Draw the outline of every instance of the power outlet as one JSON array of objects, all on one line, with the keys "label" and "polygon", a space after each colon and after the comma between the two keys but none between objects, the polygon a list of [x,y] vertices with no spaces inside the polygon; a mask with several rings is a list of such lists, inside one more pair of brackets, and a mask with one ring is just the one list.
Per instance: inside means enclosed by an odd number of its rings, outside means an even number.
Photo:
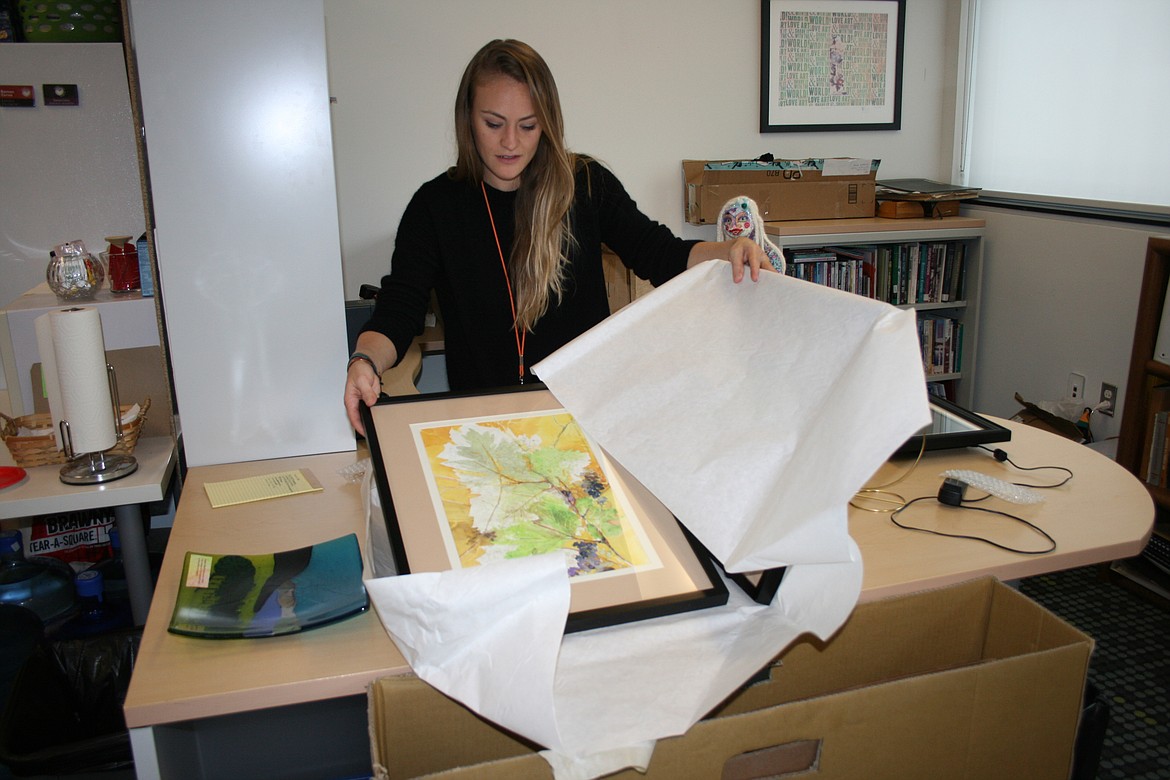
[{"label": "power outlet", "polygon": [[1075,372],[1069,374],[1067,383],[1065,397],[1080,402],[1084,402],[1086,380],[1084,376]]},{"label": "power outlet", "polygon": [[1116,386],[1111,384],[1103,383],[1101,387],[1100,403],[1104,404],[1100,410],[1101,413],[1108,416],[1113,416],[1117,404],[1118,390]]}]

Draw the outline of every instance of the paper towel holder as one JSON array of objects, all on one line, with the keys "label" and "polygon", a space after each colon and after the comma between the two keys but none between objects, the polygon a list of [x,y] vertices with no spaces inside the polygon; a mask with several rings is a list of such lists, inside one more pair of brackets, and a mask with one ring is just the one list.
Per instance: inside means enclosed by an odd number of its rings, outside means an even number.
[{"label": "paper towel holder", "polygon": [[[79,454],[74,451],[68,421],[60,420],[59,428],[65,454],[69,461],[60,471],[60,480],[66,484],[84,485],[104,483],[124,477],[136,471],[138,466],[136,459],[131,455],[118,454],[107,451],[101,451]],[[111,412],[114,416],[116,436],[116,444],[122,441],[123,435],[115,368],[108,362],[106,366],[112,404]]]}]

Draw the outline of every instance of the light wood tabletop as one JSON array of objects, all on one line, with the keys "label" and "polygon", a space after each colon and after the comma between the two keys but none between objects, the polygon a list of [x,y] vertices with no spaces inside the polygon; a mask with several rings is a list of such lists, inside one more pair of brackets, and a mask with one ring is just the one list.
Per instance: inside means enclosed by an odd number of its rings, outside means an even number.
[{"label": "light wood tabletop", "polygon": [[[381,676],[409,671],[372,609],[364,614],[300,634],[267,638],[213,640],[169,634],[167,630],[186,552],[259,554],[294,549],[355,532],[365,550],[365,524],[360,484],[349,481],[340,471],[366,455],[364,448],[351,452],[201,467],[190,469],[174,522],[124,708],[127,723],[131,728],[338,697],[363,692],[367,683]],[[306,468],[322,483],[323,491],[212,509],[204,483]]]},{"label": "light wood tabletop", "polygon": [[[887,515],[850,509],[850,533],[862,551],[864,560],[863,601],[947,585],[987,574],[1009,580],[1136,556],[1142,551],[1153,529],[1154,505],[1143,484],[1113,460],[1084,445],[1025,424],[988,417],[1011,430],[1012,440],[986,446],[1001,449],[1021,467],[1062,466],[1074,474],[1062,487],[1039,490],[1043,502],[1026,506],[993,499],[973,505],[1001,510],[1031,522],[1049,534],[1056,542],[1056,550],[1042,555],[1024,555],[1001,550],[979,541],[947,538],[895,527]],[[969,470],[1010,482],[1040,485],[1058,483],[1068,475],[1058,470],[1023,471],[977,447],[928,453],[903,481],[888,488],[908,500],[921,496],[936,496],[947,469]],[[1038,550],[1049,546],[1045,539],[1019,522],[1000,516],[943,506],[933,499],[916,504],[897,517],[900,523],[955,533],[984,536],[1012,548]],[[870,481],[871,486],[885,484],[907,473],[915,459],[886,462]],[[985,495],[971,487],[968,499]]]},{"label": "light wood tabletop", "polygon": [[[185,551],[262,553],[308,545],[352,532],[366,545],[360,484],[348,481],[339,471],[365,456],[363,447],[353,452],[194,468],[188,473],[125,706],[127,724],[135,728],[359,694],[376,678],[409,670],[373,611],[301,634],[264,639],[210,640],[172,635],[167,630]],[[1027,506],[995,502],[994,506],[1032,521],[1054,537],[1058,549],[1042,556],[1019,555],[973,541],[943,538],[896,528],[887,515],[850,510],[850,529],[864,557],[863,601],[930,588],[989,574],[1008,580],[1136,555],[1147,541],[1153,524],[1153,504],[1142,484],[1113,461],[1086,447],[1026,425],[996,420],[1012,430],[1012,440],[999,445],[1021,466],[1059,465],[1076,474],[1066,486],[1044,491],[1044,502]],[[1055,471],[1020,472],[978,448],[926,454],[910,475],[890,489],[908,499],[936,495],[946,469],[971,469],[1007,480],[1043,484],[1059,481],[1065,475]],[[299,468],[309,468],[325,488],[320,492],[212,510],[203,483]],[[902,518],[905,523],[985,534],[1009,546],[1034,549],[1044,541],[1018,523],[939,505],[931,499],[913,507]],[[885,464],[871,480],[876,486],[898,478],[914,463],[912,459]]]}]

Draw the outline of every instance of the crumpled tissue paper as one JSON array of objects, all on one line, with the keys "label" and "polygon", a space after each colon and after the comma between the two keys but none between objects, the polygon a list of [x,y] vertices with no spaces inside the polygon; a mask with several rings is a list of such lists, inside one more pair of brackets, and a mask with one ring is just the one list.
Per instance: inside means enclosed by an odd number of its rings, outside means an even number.
[{"label": "crumpled tissue paper", "polygon": [[789,566],[773,603],[758,605],[732,584],[726,606],[563,636],[570,584],[562,557],[549,555],[448,572],[373,579],[367,583],[373,604],[389,633],[418,676],[488,719],[547,747],[543,754],[559,779],[591,778],[629,766],[646,767],[657,739],[681,734],[805,631],[827,639],[847,619],[861,591],[861,554],[847,532],[847,501],[900,444],[930,420],[913,312],[775,274],[733,285],[726,260],[699,265],[625,308],[534,367],[534,371],[595,441],[654,493],[732,572]]}]

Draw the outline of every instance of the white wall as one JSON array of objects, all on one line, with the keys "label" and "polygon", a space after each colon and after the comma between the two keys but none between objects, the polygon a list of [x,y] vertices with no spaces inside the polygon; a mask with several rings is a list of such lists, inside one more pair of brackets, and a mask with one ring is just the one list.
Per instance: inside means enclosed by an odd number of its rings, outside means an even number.
[{"label": "white wall", "polygon": [[397,223],[414,189],[454,162],[453,109],[455,91],[465,65],[478,48],[495,37],[520,38],[535,47],[548,62],[559,85],[570,147],[599,157],[613,169],[644,211],[686,237],[714,238],[714,229],[685,226],[682,214],[681,160],[755,157],[766,152],[785,158],[852,156],[882,159],[879,176],[943,178],[949,176],[958,0],[908,0],[901,131],[870,132],[759,133],[759,0],[640,0],[500,0],[470,3],[459,0],[325,0],[336,165],[346,297],[355,297],[361,283],[377,284],[388,269]]},{"label": "white wall", "polygon": [[[451,112],[457,80],[469,56],[490,37],[521,37],[536,46],[550,62],[561,88],[572,145],[608,161],[646,211],[687,236],[709,237],[709,229],[683,225],[681,213],[681,158],[754,156],[767,151],[785,157],[849,155],[881,157],[880,176],[950,176],[960,0],[908,0],[902,131],[758,134],[758,0],[734,0],[721,4],[692,0],[597,1],[517,0],[472,3],[455,0],[324,0],[333,126],[345,297],[354,297],[361,282],[376,283],[387,269],[398,219],[413,190],[453,160]],[[974,208],[967,211],[987,219],[983,306],[975,407],[1004,417],[1016,412],[1015,391],[1032,401],[1059,398],[1070,370],[1085,374],[1089,398],[1095,398],[1102,380],[1118,384],[1123,395],[1147,230],[1106,223]],[[17,181],[19,200],[5,195],[0,221],[0,291],[15,286],[13,297],[42,278],[44,258],[61,231],[84,216],[61,207],[71,199],[55,194],[43,208],[18,212],[44,186],[35,167],[14,179],[11,157],[0,174],[0,186]],[[125,174],[133,157],[132,138],[119,136],[89,151],[111,171]],[[20,110],[0,110],[0,129],[6,148]],[[192,245],[225,235],[222,225],[210,221]],[[63,231],[99,242],[107,227]],[[1098,437],[1115,434],[1118,419],[1099,418]],[[72,142],[43,144],[59,160]],[[220,57],[205,40],[192,42],[209,59]],[[219,10],[225,19],[242,13],[240,3]],[[20,78],[2,58],[5,84]],[[208,257],[195,247],[190,256],[196,265]],[[209,114],[223,110],[223,101],[210,100]],[[75,77],[46,75],[45,80],[73,81]],[[43,151],[38,147],[21,150],[21,157]],[[341,409],[331,396],[319,403]],[[303,369],[281,365],[294,377]],[[15,50],[0,45],[0,58]],[[230,83],[219,94],[236,94]]]},{"label": "white wall", "polygon": [[[453,162],[452,109],[458,78],[474,50],[493,37],[516,37],[531,43],[546,57],[559,83],[571,146],[607,160],[645,211],[687,237],[711,238],[714,230],[683,223],[681,159],[753,157],[767,151],[782,157],[856,156],[882,158],[879,177],[951,178],[961,10],[960,0],[907,0],[902,129],[897,132],[758,133],[759,0],[662,0],[626,1],[504,0],[470,3],[453,0],[325,0],[335,150],[345,288],[351,298],[361,283],[377,283],[388,268],[398,218],[415,188]],[[1089,400],[1097,398],[1102,380],[1118,385],[1123,398],[1147,230],[1108,223],[978,208],[966,211],[987,220],[983,304],[974,405],[978,409],[1009,418],[1017,409],[1014,392],[1034,401],[1059,400],[1071,370],[1085,375]],[[1093,426],[1100,439],[1115,435],[1121,417],[1099,417]]]},{"label": "white wall", "polygon": [[[122,45],[115,43],[77,44],[19,44],[0,44],[0,82],[9,85],[32,85],[36,93],[36,107],[0,107],[0,143],[3,147],[0,180],[0,308],[43,281],[51,249],[64,241],[81,238],[95,255],[105,247],[105,235],[140,235],[145,227],[138,163]],[[42,84],[78,84],[79,107],[44,106]],[[0,389],[6,387],[4,376],[0,376]]]},{"label": "white wall", "polygon": [[[1086,400],[1091,406],[1098,401],[1102,382],[1119,386],[1119,403],[1124,397],[1148,236],[1169,231],[1077,218],[1039,215],[973,206],[965,213],[986,219],[982,312],[975,394],[978,409],[1007,418],[1020,409],[1014,398],[1015,392],[1032,402],[1061,400],[1070,371],[1086,376]],[[1091,427],[1098,441],[1117,435],[1123,407],[1115,417],[1094,416]]]}]

